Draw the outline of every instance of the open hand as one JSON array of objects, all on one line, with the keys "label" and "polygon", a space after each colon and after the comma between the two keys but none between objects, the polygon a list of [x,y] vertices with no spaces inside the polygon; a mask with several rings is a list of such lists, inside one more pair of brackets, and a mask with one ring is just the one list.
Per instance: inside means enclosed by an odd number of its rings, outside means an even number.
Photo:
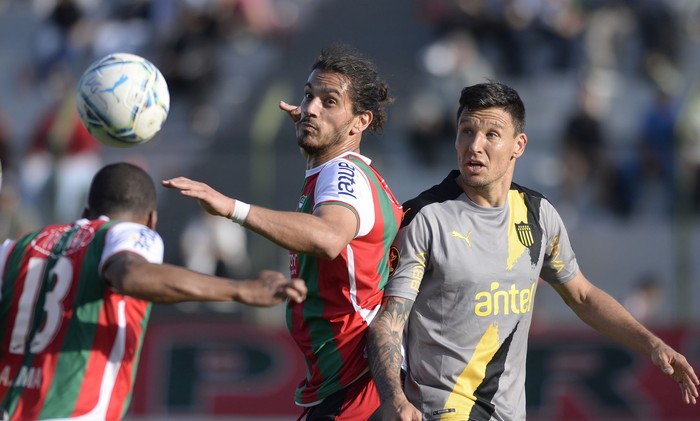
[{"label": "open hand", "polygon": [[197,199],[204,210],[208,213],[215,216],[232,217],[235,204],[235,200],[222,194],[204,183],[192,180],[185,177],[178,177],[171,179],[162,181],[161,185],[167,188],[180,190],[182,195]]},{"label": "open hand", "polygon": [[298,278],[290,279],[286,278],[282,273],[274,271],[264,270],[259,273],[257,279],[242,281],[242,288],[240,296],[240,301],[248,305],[261,306],[273,306],[283,302],[287,299],[299,303],[306,299],[307,289],[304,281]]},{"label": "open hand", "polygon": [[698,399],[698,386],[700,382],[694,370],[685,357],[664,343],[653,349],[651,356],[653,363],[666,374],[670,376],[678,383],[682,393],[683,401],[687,404],[696,404]]}]

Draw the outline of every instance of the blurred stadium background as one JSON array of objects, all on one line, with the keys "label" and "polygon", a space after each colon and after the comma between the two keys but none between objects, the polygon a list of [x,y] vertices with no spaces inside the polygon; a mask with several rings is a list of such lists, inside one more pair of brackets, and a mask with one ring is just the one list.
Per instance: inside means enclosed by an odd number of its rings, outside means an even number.
[{"label": "blurred stadium background", "polygon": [[[277,106],[279,100],[298,103],[310,65],[322,46],[334,41],[350,42],[374,60],[392,87],[396,99],[384,134],[364,140],[362,152],[371,157],[401,201],[440,181],[453,166],[452,127],[460,88],[490,78],[508,83],[519,91],[527,107],[528,150],[518,167],[515,181],[545,193],[561,211],[583,271],[700,367],[700,273],[698,216],[700,199],[700,1],[696,0],[101,0],[0,0],[0,158],[4,170],[0,206],[0,234],[7,237],[42,224],[78,217],[92,172],[103,163],[126,159],[143,164],[157,180],[182,175],[202,180],[230,195],[275,209],[293,209],[304,173],[292,126]],[[128,420],[295,419],[292,391],[305,370],[284,326],[283,308],[252,310],[234,304],[155,306]],[[528,370],[529,419],[545,421],[624,420],[700,420],[700,409],[682,406],[677,387],[654,371],[649,361],[606,340],[582,325],[546,285],[538,290]],[[81,133],[72,104],[76,79],[92,60],[115,51],[137,53],[157,64],[169,82],[172,97],[171,112],[163,131],[150,143],[127,150],[101,147]],[[160,231],[166,243],[166,260],[202,271],[243,277],[267,267],[287,271],[287,253],[230,223],[205,217],[194,202],[159,188]]]}]

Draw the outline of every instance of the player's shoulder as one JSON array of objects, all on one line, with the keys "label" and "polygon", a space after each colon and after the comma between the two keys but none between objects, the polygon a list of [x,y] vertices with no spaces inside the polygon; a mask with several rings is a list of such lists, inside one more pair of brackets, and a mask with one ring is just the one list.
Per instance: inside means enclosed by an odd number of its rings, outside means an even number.
[{"label": "player's shoulder", "polygon": [[516,183],[512,181],[510,190],[515,190],[520,192],[527,196],[534,198],[536,198],[541,200],[543,199],[548,201],[548,200],[544,194]]},{"label": "player's shoulder", "polygon": [[510,189],[518,192],[522,194],[524,200],[530,207],[539,209],[543,205],[549,208],[555,208],[551,202],[544,194],[540,192],[526,187],[516,183],[512,182]]},{"label": "player's shoulder", "polygon": [[116,233],[122,234],[143,233],[149,233],[150,236],[159,236],[159,234],[154,230],[143,224],[131,221],[123,221],[119,220],[117,221],[111,221],[108,223],[103,225],[101,228],[109,232],[110,235],[114,235]]},{"label": "player's shoulder", "polygon": [[417,196],[404,202],[403,207],[404,212],[401,224],[402,227],[408,225],[420,211],[431,204],[440,203],[455,199],[461,195],[463,191],[456,182],[456,178],[460,172],[453,170],[439,183],[422,192]]},{"label": "player's shoulder", "polygon": [[543,194],[539,192],[512,182],[511,187],[511,191],[517,191],[520,195],[527,209],[533,223],[537,223],[541,225],[547,225],[560,223],[561,219],[557,210],[551,201]]},{"label": "player's shoulder", "polygon": [[162,238],[159,233],[145,225],[139,223],[127,221],[118,221],[107,227],[107,232],[104,246],[109,254],[115,251],[128,250],[133,251],[150,256],[155,256],[157,262],[162,259],[164,248],[164,243]]},{"label": "player's shoulder", "polygon": [[358,153],[350,152],[337,157],[337,160],[343,162],[350,162],[354,165],[360,167],[370,166],[372,161],[371,159],[365,156]]},{"label": "player's shoulder", "polygon": [[321,179],[330,178],[335,179],[339,177],[353,177],[357,174],[363,174],[362,160],[358,159],[353,159],[345,155],[336,157],[321,165],[313,169],[307,170],[307,177],[311,176],[317,173]]},{"label": "player's shoulder", "polygon": [[[359,155],[353,154],[336,157],[318,167],[307,171],[306,177],[317,190],[327,190],[331,191],[338,190],[339,194],[354,198],[358,197],[355,194],[358,190],[367,191],[370,184],[370,180],[368,174],[368,167],[367,162]],[[314,175],[318,176],[313,180]]]}]

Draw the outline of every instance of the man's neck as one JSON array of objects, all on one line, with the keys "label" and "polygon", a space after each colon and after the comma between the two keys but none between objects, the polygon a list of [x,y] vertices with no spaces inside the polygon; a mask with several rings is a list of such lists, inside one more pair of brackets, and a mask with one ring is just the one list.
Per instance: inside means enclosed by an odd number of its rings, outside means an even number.
[{"label": "man's neck", "polygon": [[349,153],[360,153],[359,142],[355,148],[349,145],[341,148],[334,149],[331,151],[324,152],[314,155],[306,155],[306,169],[309,170],[317,167],[322,165],[331,160]]}]

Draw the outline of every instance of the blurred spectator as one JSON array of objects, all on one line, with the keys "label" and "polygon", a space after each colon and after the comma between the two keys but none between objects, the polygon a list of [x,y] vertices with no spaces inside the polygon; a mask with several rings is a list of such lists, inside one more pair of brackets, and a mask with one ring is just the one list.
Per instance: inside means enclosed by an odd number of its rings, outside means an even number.
[{"label": "blurred spectator", "polygon": [[676,178],[676,151],[677,139],[676,128],[678,116],[678,102],[667,92],[657,87],[651,103],[647,105],[639,121],[637,141],[633,146],[632,153],[626,153],[626,150],[618,151],[615,163],[606,168],[603,184],[605,188],[605,202],[610,210],[619,217],[627,218],[635,215],[648,214],[657,216],[661,214],[670,215],[679,202]]},{"label": "blurred spectator", "polygon": [[679,137],[679,155],[681,158],[680,166],[682,179],[681,187],[688,189],[682,192],[688,196],[683,198],[688,201],[691,208],[696,214],[700,214],[700,81],[696,81],[688,90],[683,100],[679,115],[677,129],[677,133]]},{"label": "blurred spectator", "polygon": [[154,26],[151,21],[152,17],[151,12],[150,0],[109,0],[105,6],[109,12],[101,14],[97,12],[89,16],[90,50],[93,60],[105,55],[118,52],[130,53],[152,58],[159,45],[159,41],[156,36]]},{"label": "blurred spectator", "polygon": [[196,104],[201,103],[216,86],[219,78],[217,63],[217,46],[220,41],[220,30],[214,9],[208,8],[186,8],[182,7],[177,16],[178,25],[174,32],[165,40],[159,53],[159,67],[168,82],[171,91],[185,95]]},{"label": "blurred spectator", "polygon": [[481,55],[472,37],[464,30],[456,29],[435,40],[420,52],[418,58],[421,72],[420,88],[415,89],[408,106],[407,131],[407,138],[417,160],[428,166],[440,163],[439,156],[444,150],[439,144],[453,142],[456,112],[450,100],[465,86],[484,81],[493,76],[493,70]]},{"label": "blurred spectator", "polygon": [[15,165],[14,158],[12,154],[13,136],[13,129],[9,118],[4,110],[0,108],[0,163],[3,175],[15,171]]},{"label": "blurred spectator", "polygon": [[2,187],[0,190],[0,238],[4,239],[9,238],[14,238],[20,235],[35,229],[41,226],[41,221],[36,210],[25,206],[21,198],[19,190],[17,186],[17,180],[13,173],[3,173],[2,180]]},{"label": "blurred spectator", "polygon": [[659,322],[660,312],[662,305],[664,296],[661,282],[658,280],[654,274],[649,273],[641,277],[627,296],[622,301],[623,306],[639,321],[645,324]]},{"label": "blurred spectator", "polygon": [[[569,0],[563,1],[540,1],[540,10],[533,8],[528,12],[537,16],[536,25],[539,37],[548,48],[548,56],[545,63],[548,68],[558,72],[570,71],[580,64],[581,45],[583,36],[585,32],[586,14],[582,2]],[[517,2],[521,9],[524,5],[536,3],[528,0]]]},{"label": "blurred spectator", "polygon": [[23,206],[17,185],[17,168],[13,154],[13,128],[4,110],[0,109],[0,239],[11,238],[35,228],[39,227],[39,221],[36,212]]},{"label": "blurred spectator", "polygon": [[677,15],[673,13],[672,6],[673,1],[643,0],[630,2],[632,9],[635,13],[638,24],[638,36],[642,44],[642,56],[640,60],[642,74],[648,77],[651,81],[659,83],[659,71],[661,67],[663,72],[678,72],[680,52],[680,36],[683,27]]},{"label": "blurred spectator", "polygon": [[75,68],[80,65],[83,55],[89,46],[89,38],[82,35],[85,25],[85,13],[79,2],[75,0],[34,0],[33,4],[35,13],[39,16],[41,23],[34,37],[34,62],[35,82],[41,83],[47,80],[54,71],[64,71]]},{"label": "blurred spectator", "polygon": [[604,188],[604,200],[609,210],[619,217],[627,218],[636,215],[648,214],[657,216],[662,213],[670,216],[679,203],[679,193],[676,179],[678,168],[676,157],[678,141],[677,134],[677,127],[679,108],[677,99],[669,93],[657,87],[651,103],[647,105],[639,121],[637,140],[630,154],[625,148],[617,152],[616,160],[612,165],[605,167],[603,184]]},{"label": "blurred spectator", "polygon": [[417,92],[411,100],[409,111],[408,125],[406,136],[416,161],[427,166],[432,166],[440,164],[439,156],[444,149],[441,145],[451,142],[454,136],[454,124],[451,113],[446,108],[442,98],[431,91]]},{"label": "blurred spectator", "polygon": [[587,26],[584,37],[584,64],[588,72],[609,72],[615,74],[625,66],[624,61],[630,57],[624,53],[631,50],[627,45],[636,27],[635,16],[624,1],[613,1],[611,2],[601,2],[600,6],[589,10]]},{"label": "blurred spectator", "polygon": [[269,37],[274,35],[283,28],[280,19],[278,9],[268,0],[220,0],[218,3],[218,16],[229,23],[225,26],[237,33],[244,31],[249,31],[260,37]]},{"label": "blurred spectator", "polygon": [[27,205],[40,210],[43,224],[75,219],[80,216],[84,207],[91,177],[102,166],[101,144],[90,135],[81,122],[76,107],[76,101],[72,79],[67,79],[56,95],[56,99],[39,118],[29,141],[30,147],[20,166],[20,179],[22,194]]},{"label": "blurred spectator", "polygon": [[508,16],[509,2],[499,1],[476,0],[467,2],[454,0],[421,0],[418,4],[419,14],[425,17],[435,29],[437,38],[456,29],[465,31],[472,36],[478,47],[479,52],[485,56],[498,70],[509,74],[518,75],[524,72],[526,64],[525,50],[522,44],[527,40],[529,35],[530,17],[521,16],[516,13]]},{"label": "blurred spectator", "polygon": [[[563,172],[560,188],[560,196],[563,202],[576,206],[584,200],[585,195],[590,195],[590,191],[600,187],[600,170],[606,165],[605,161],[607,144],[602,125],[602,100],[587,82],[579,90],[576,107],[566,120],[564,129],[561,138],[561,144],[563,156],[562,168]],[[593,192],[593,197],[597,193]]]},{"label": "blurred spectator", "polygon": [[187,224],[181,237],[180,245],[185,267],[200,272],[213,275],[240,279],[250,276],[251,264],[247,249],[247,238],[246,231],[240,225],[232,223],[227,219],[214,217],[202,211]]},{"label": "blurred spectator", "polygon": [[676,168],[676,127],[678,115],[678,104],[675,98],[669,93],[659,88],[646,111],[641,124],[640,145],[640,174],[636,177],[647,191],[654,187],[663,192],[660,202],[665,204],[665,211],[671,212],[676,199],[675,172]]},{"label": "blurred spectator", "polygon": [[438,36],[455,29],[464,30],[474,37],[481,54],[487,58],[500,73],[516,76],[525,76],[543,68],[547,70],[558,71],[571,70],[576,61],[575,54],[584,28],[585,14],[579,2],[572,0],[552,1],[534,0],[503,0],[499,1],[479,0],[468,1],[450,0],[421,0],[418,4],[418,13],[434,27]]},{"label": "blurred spectator", "polygon": [[450,104],[449,99],[464,87],[476,83],[483,82],[487,78],[493,77],[494,71],[490,64],[481,54],[473,38],[467,31],[458,29],[447,33],[431,42],[428,46],[419,53],[419,62],[420,68],[426,76],[426,82],[427,88],[418,88],[433,90],[443,96],[442,101],[446,104]]},{"label": "blurred spectator", "polygon": [[[185,267],[195,271],[212,275],[242,279],[250,276],[251,264],[247,246],[247,235],[245,229],[227,219],[213,216],[201,210],[186,226],[180,238],[180,249]],[[175,306],[182,310],[190,312],[205,307],[220,312],[229,312],[240,310],[240,303],[181,303]]]}]

